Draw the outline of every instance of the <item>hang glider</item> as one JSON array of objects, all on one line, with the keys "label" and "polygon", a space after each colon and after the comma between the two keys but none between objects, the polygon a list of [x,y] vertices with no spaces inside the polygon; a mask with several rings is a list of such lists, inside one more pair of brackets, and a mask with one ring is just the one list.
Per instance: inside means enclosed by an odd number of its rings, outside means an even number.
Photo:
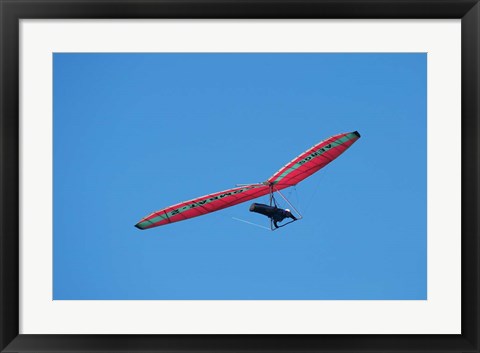
[{"label": "hang glider", "polygon": [[321,169],[335,159],[360,138],[360,134],[356,131],[352,132],[339,134],[322,141],[293,159],[264,182],[255,184],[248,184],[196,198],[173,205],[152,213],[138,222],[135,226],[140,229],[147,229],[184,220],[213,212],[269,194],[271,207],[274,192],[293,186]]}]

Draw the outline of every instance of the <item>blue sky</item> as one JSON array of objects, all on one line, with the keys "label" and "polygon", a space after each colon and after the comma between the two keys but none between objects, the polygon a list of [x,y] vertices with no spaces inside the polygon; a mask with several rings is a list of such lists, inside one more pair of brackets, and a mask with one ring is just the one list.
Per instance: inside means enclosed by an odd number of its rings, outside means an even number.
[{"label": "blue sky", "polygon": [[[54,215],[53,299],[147,299],[266,300],[427,299],[426,234],[426,54],[191,54],[123,54],[55,53],[54,58],[54,148]],[[267,226],[267,218],[248,212],[250,202],[190,220],[143,231],[133,227],[143,216],[172,204],[244,183],[264,181],[294,157],[330,135],[358,130],[362,137],[338,159],[296,187],[283,191],[305,218],[275,232],[232,219],[236,218]]]}]

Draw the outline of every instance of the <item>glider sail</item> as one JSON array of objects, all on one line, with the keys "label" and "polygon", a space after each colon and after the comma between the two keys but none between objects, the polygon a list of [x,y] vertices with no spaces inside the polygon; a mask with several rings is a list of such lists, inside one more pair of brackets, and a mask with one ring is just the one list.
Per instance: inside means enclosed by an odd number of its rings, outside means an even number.
[{"label": "glider sail", "polygon": [[331,137],[317,144],[294,159],[283,167],[267,180],[269,184],[274,185],[276,189],[281,189],[295,185],[327,165],[341,154],[357,140],[361,135],[356,131],[355,132],[339,134]]},{"label": "glider sail", "polygon": [[238,204],[268,194],[270,190],[269,186],[264,184],[253,184],[239,187],[238,187],[200,197],[180,203],[155,212],[146,217],[136,224],[136,228],[147,229],[199,216]]},{"label": "glider sail", "polygon": [[203,196],[176,204],[155,212],[147,216],[135,225],[138,229],[147,229],[192,218],[216,211],[248,201],[297,184],[298,183],[316,172],[338,157],[356,141],[360,138],[360,134],[356,131],[354,132],[339,134],[331,137],[317,144],[288,163],[263,183],[251,184],[230,189]]}]

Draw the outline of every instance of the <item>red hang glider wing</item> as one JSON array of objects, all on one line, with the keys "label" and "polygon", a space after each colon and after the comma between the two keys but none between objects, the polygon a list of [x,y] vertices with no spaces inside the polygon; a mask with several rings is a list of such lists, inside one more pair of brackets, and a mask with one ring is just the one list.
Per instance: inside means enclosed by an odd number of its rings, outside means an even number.
[{"label": "red hang glider wing", "polygon": [[277,189],[281,189],[295,185],[301,181],[319,170],[335,159],[340,155],[356,141],[360,138],[360,134],[356,132],[344,133],[333,136],[317,144],[294,159],[283,167],[267,180],[271,184]]},{"label": "red hang glider wing", "polygon": [[155,212],[147,216],[135,225],[138,229],[147,229],[196,217],[244,202],[268,194],[270,190],[269,186],[261,184],[250,184],[252,185],[242,186],[203,196],[176,204]]},{"label": "red hang glider wing", "polygon": [[294,159],[283,167],[264,183],[260,184],[253,184],[234,188],[200,197],[173,205],[148,215],[135,225],[138,229],[147,229],[192,218],[216,211],[269,194],[274,189],[279,190],[296,184],[322,168],[335,159],[356,141],[361,136],[356,130],[355,132],[339,134],[331,137],[317,144]]}]

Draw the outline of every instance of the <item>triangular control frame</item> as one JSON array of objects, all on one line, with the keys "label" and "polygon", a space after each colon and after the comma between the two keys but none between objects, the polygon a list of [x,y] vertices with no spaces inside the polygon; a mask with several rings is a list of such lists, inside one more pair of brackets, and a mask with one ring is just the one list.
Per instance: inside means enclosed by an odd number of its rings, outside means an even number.
[{"label": "triangular control frame", "polygon": [[303,217],[299,211],[293,205],[281,192],[272,185],[270,185],[269,204],[271,206],[277,207],[277,205],[274,194],[276,191],[282,198],[295,212],[298,216],[296,220],[294,219],[276,227],[274,225],[273,220],[274,219],[270,218],[270,227],[271,231],[274,231],[280,228],[299,220],[303,218]]}]

